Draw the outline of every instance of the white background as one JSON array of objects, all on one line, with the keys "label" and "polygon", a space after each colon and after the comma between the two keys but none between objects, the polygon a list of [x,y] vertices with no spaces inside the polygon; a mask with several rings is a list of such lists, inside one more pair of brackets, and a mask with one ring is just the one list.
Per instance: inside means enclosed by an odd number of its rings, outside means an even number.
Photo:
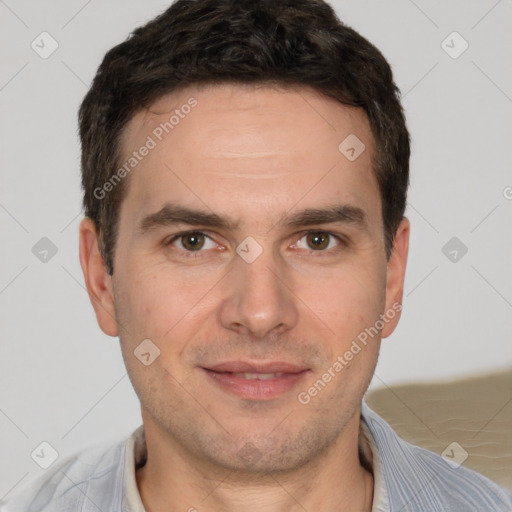
[{"label": "white background", "polygon": [[[124,368],[117,340],[105,336],[98,327],[84,285],[78,258],[78,227],[81,211],[77,109],[105,52],[137,26],[152,18],[170,4],[162,1],[0,0],[0,98],[2,115],[0,122],[0,223],[3,237],[0,258],[0,312],[2,335],[0,346],[0,497],[42,472],[29,455],[43,441],[49,442],[62,457],[83,447],[129,434],[141,422],[138,403]],[[380,48],[393,67],[397,83],[401,90],[412,138],[411,184],[407,214],[413,225],[403,318],[395,334],[384,342],[373,386],[454,378],[509,368],[512,364],[512,245],[511,226],[512,196],[512,99],[512,2],[508,0],[451,1],[355,0],[333,2],[341,18]],[[48,59],[42,59],[30,46],[43,30],[49,32],[60,46]],[[468,50],[453,60],[440,45],[455,30],[470,44]],[[31,248],[44,236],[56,245],[58,253],[46,264],[36,259]],[[469,248],[467,254],[454,264],[440,250],[455,235]],[[462,42],[453,36],[446,41],[457,50]]]}]

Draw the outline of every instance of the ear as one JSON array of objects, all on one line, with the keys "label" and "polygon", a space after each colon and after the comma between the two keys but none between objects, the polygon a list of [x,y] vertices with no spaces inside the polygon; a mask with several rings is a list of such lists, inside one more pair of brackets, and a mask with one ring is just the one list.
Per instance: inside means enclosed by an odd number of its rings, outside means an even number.
[{"label": "ear", "polygon": [[96,315],[97,321],[100,327],[105,334],[117,337],[118,333],[114,303],[112,280],[111,276],[108,274],[104,260],[99,249],[98,238],[96,227],[92,219],[86,217],[81,221],[79,229],[79,256],[88,294]]},{"label": "ear", "polygon": [[401,221],[396,231],[393,243],[392,251],[387,264],[387,279],[386,286],[385,315],[387,319],[382,330],[382,338],[386,338],[393,332],[397,325],[401,315],[404,283],[409,244],[410,226],[408,219],[404,217]]}]

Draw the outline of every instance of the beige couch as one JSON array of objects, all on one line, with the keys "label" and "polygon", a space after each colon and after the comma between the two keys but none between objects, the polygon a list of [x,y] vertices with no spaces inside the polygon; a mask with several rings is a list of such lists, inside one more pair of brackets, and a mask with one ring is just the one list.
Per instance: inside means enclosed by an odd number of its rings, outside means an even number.
[{"label": "beige couch", "polygon": [[369,392],[366,397],[368,405],[386,420],[403,439],[440,454],[454,441],[460,444],[468,453],[468,457],[463,464],[483,474],[512,491],[512,371],[447,382],[438,382],[430,384],[414,384],[380,388]]}]

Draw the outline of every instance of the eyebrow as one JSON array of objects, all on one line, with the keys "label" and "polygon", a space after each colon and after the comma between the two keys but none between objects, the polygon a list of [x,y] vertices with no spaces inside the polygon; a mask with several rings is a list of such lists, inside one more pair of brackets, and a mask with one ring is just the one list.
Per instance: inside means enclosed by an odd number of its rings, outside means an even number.
[{"label": "eyebrow", "polygon": [[351,224],[361,229],[366,230],[368,226],[367,216],[363,209],[350,205],[334,205],[334,206],[318,209],[307,209],[298,212],[283,220],[286,225],[298,227],[301,226],[308,226],[318,224],[325,224],[336,223]]},{"label": "eyebrow", "polygon": [[[177,206],[167,203],[160,210],[144,217],[139,223],[139,233],[143,234],[161,227],[170,226],[176,224],[184,224],[192,226],[200,226],[234,231],[239,227],[239,223],[220,216],[211,212]],[[367,217],[363,209],[350,205],[334,205],[324,208],[306,209],[284,217],[273,227],[279,226],[302,227],[314,225],[336,223],[351,224],[365,231],[368,227]]]},{"label": "eyebrow", "polygon": [[175,224],[183,224],[230,230],[235,230],[239,224],[225,219],[214,213],[193,209],[175,206],[171,204],[165,204],[158,212],[147,215],[141,221],[139,225],[139,232],[142,234],[154,230],[159,227],[169,226]]}]

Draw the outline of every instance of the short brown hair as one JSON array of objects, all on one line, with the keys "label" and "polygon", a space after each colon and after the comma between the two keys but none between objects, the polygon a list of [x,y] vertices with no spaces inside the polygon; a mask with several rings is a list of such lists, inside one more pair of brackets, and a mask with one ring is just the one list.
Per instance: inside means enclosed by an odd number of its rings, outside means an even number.
[{"label": "short brown hair", "polygon": [[98,198],[97,190],[115,174],[120,164],[120,139],[123,129],[136,112],[149,106],[161,96],[192,85],[226,83],[270,83],[286,86],[301,86],[310,88],[341,103],[362,108],[367,114],[377,148],[374,158],[374,170],[380,189],[387,255],[389,257],[395,232],[404,213],[409,176],[409,137],[397,87],[394,83],[390,66],[378,49],[355,31],[341,22],[331,7],[322,0],[177,0],[165,12],[132,33],[127,40],[111,49],[105,56],[79,111],[80,134],[82,150],[82,173],[83,203],[85,215],[93,220],[99,232],[100,247],[108,272],[112,275],[120,207],[126,188],[125,179],[113,187],[106,198]]}]

